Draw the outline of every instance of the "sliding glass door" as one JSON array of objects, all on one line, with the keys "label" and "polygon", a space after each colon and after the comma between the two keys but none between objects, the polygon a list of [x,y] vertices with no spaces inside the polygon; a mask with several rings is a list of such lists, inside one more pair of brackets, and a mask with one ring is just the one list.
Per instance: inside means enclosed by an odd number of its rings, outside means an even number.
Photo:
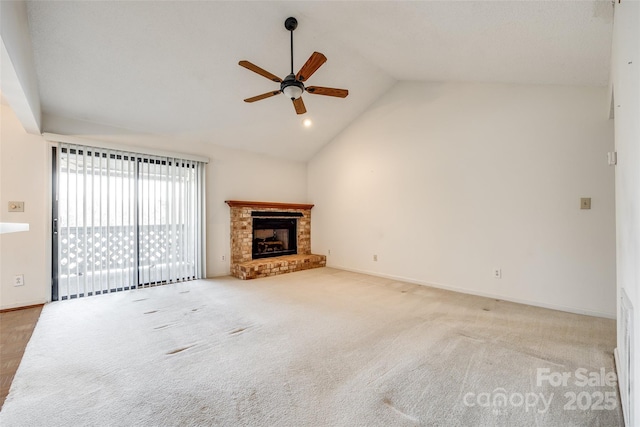
[{"label": "sliding glass door", "polygon": [[192,185],[196,180],[196,171],[195,164],[177,160],[172,161],[155,159],[144,159],[138,163],[138,231],[139,279],[141,284],[154,284],[194,278],[197,257],[197,242],[202,236],[195,213],[202,211],[196,185]]},{"label": "sliding glass door", "polygon": [[53,253],[53,281],[52,298],[56,300],[93,295],[204,277],[203,221],[204,165],[199,162],[66,144],[60,144],[54,150]]}]

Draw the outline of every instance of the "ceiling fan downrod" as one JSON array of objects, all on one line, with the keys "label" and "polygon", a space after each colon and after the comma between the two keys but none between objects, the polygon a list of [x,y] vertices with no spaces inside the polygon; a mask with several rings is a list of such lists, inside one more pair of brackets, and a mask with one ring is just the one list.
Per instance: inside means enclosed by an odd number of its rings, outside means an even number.
[{"label": "ceiling fan downrod", "polygon": [[295,17],[290,17],[285,20],[285,27],[289,32],[290,30],[290,37],[291,59],[291,74],[295,73],[294,72],[293,55],[293,32],[297,27],[298,23]]},{"label": "ceiling fan downrod", "polygon": [[296,78],[294,73],[293,52],[293,32],[297,27],[298,23],[295,17],[290,17],[285,20],[285,27],[290,33],[291,61],[291,73],[282,81],[280,90],[283,93],[293,101],[295,101],[300,98],[305,89],[304,84]]}]

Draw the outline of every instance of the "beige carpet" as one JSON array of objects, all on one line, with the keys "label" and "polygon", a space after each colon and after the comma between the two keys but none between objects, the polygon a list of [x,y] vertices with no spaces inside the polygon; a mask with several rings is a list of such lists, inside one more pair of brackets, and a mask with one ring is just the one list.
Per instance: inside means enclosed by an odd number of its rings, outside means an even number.
[{"label": "beige carpet", "polygon": [[[231,278],[205,280],[49,304],[45,306],[0,416],[1,426],[145,425],[309,426],[622,426],[617,388],[601,380],[613,371],[612,351],[615,345],[615,322],[445,291],[327,268],[244,282]],[[582,377],[591,375],[592,385],[582,385]],[[565,372],[566,381],[553,384]]]}]

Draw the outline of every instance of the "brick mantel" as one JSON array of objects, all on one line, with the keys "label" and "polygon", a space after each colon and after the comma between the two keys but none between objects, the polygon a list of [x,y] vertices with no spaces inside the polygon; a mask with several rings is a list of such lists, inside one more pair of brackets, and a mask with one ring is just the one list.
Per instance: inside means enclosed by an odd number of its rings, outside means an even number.
[{"label": "brick mantel", "polygon": [[287,203],[275,202],[270,202],[248,201],[226,200],[228,201],[224,201],[231,207],[238,207],[261,208],[269,208],[286,209],[303,210],[307,209],[311,209],[315,206],[312,204]]},{"label": "brick mantel", "polygon": [[[225,202],[230,206],[231,232],[231,272],[233,276],[243,279],[248,279],[267,276],[323,266],[326,264],[326,256],[311,254],[311,211],[313,204],[229,200]],[[252,260],[253,236],[253,214],[254,210],[261,212],[281,212],[302,214],[297,219],[297,255],[285,256]]]}]

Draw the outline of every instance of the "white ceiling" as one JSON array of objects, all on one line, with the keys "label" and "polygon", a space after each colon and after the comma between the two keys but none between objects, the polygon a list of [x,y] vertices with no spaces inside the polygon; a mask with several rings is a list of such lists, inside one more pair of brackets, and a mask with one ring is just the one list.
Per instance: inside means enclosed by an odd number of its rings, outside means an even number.
[{"label": "white ceiling", "polygon": [[[606,85],[608,80],[613,14],[611,1],[538,1],[306,2],[241,2],[160,2],[89,2],[29,1],[28,14],[43,114],[52,117],[63,117],[145,133],[169,135],[181,144],[196,141],[265,153],[305,161],[340,132],[398,80],[531,83],[538,84]],[[350,89],[350,96],[344,99],[304,94],[308,114],[297,117],[290,102],[283,95],[249,104],[242,99],[277,89],[278,85],[237,65],[243,58],[283,78],[289,71],[289,34],[282,25],[287,16],[295,16],[300,23],[294,34],[294,51],[296,72],[314,50],[324,53],[329,59],[306,84]],[[300,122],[307,117],[314,121],[314,127],[306,130]],[[42,129],[46,131],[76,133],[69,123],[66,129]]]}]

